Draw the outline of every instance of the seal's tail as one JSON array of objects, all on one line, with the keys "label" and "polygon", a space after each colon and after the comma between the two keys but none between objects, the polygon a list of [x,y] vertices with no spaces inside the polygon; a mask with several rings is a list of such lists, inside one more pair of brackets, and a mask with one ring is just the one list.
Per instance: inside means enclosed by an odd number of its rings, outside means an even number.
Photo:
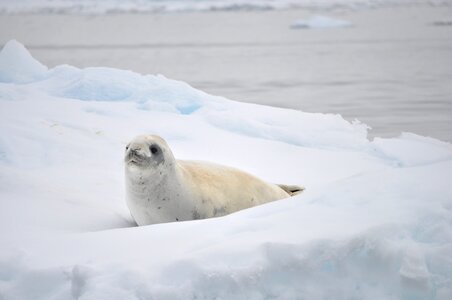
[{"label": "seal's tail", "polygon": [[294,196],[299,194],[303,192],[305,189],[304,187],[295,185],[289,185],[279,184],[277,185],[281,188],[291,196]]}]

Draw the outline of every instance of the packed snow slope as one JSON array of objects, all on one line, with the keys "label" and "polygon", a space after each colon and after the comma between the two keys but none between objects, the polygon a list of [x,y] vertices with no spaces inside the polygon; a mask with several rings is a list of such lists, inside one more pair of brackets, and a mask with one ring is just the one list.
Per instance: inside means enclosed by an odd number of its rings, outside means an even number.
[{"label": "packed snow slope", "polygon": [[[0,53],[0,299],[361,299],[452,299],[452,146],[444,142],[408,133],[392,139],[367,140],[367,126],[358,122],[350,123],[338,115],[315,114],[236,102],[204,93],[184,83],[153,75],[142,75],[129,71],[105,68],[80,69],[65,65],[49,69],[34,59],[22,44],[11,40]],[[304,185],[307,189],[302,195],[246,210],[221,218],[135,227],[124,200],[122,155],[126,144],[134,136],[143,133],[159,134],[167,140],[177,158],[206,160],[237,167],[272,182]]]}]

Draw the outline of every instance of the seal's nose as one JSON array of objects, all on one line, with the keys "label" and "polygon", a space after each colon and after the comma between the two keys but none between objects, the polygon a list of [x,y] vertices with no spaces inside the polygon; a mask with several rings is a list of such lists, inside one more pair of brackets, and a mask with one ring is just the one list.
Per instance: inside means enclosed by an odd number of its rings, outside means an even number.
[{"label": "seal's nose", "polygon": [[137,153],[139,153],[141,151],[142,147],[138,145],[132,145],[134,146],[130,146],[130,152]]},{"label": "seal's nose", "polygon": [[129,155],[132,157],[141,157],[143,158],[149,156],[145,148],[139,145],[131,147],[129,151]]},{"label": "seal's nose", "polygon": [[129,154],[131,156],[142,156],[141,152],[141,148],[139,147],[135,147],[137,148],[131,148]]}]

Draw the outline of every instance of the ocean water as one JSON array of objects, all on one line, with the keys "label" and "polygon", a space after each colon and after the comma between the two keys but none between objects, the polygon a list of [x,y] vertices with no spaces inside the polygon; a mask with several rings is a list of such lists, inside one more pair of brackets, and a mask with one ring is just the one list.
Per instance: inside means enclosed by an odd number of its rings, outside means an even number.
[{"label": "ocean water", "polygon": [[[25,13],[0,15],[0,45],[13,38],[25,44],[36,58],[50,67],[62,64],[68,64],[80,67],[105,66],[132,70],[141,73],[162,74],[167,77],[184,81],[207,92],[236,100],[323,113],[337,113],[349,120],[357,119],[371,126],[370,136],[396,136],[403,132],[412,132],[452,142],[452,25],[452,6],[410,5],[412,6],[353,9],[341,7],[334,9],[235,10],[231,11],[189,11],[172,13],[68,14]],[[319,15],[350,22],[352,26],[344,28],[306,29],[292,29],[291,25],[297,20],[310,18]]]}]

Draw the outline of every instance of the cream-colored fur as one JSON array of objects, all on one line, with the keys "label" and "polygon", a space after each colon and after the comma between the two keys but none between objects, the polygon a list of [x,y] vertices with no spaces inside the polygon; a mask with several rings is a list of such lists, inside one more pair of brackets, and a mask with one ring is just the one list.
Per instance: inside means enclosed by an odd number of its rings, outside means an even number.
[{"label": "cream-colored fur", "polygon": [[267,183],[254,176],[234,168],[204,162],[176,160],[166,142],[158,136],[146,135],[137,137],[130,142],[126,150],[125,163],[127,202],[132,215],[138,225],[143,225],[166,222],[200,219],[221,216],[243,209],[288,197],[304,189],[297,186],[289,186]]}]

